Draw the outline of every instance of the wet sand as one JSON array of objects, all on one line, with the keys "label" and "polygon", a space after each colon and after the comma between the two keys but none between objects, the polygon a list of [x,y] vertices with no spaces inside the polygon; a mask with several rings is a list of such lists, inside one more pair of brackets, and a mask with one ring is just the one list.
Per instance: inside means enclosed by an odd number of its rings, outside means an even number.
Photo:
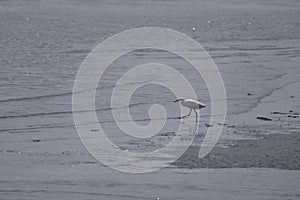
[{"label": "wet sand", "polygon": [[255,135],[261,139],[253,140],[239,140],[227,141],[225,147],[215,147],[209,155],[202,159],[197,158],[197,153],[199,150],[198,146],[191,147],[181,158],[174,163],[174,166],[178,167],[189,168],[255,168],[261,167],[262,168],[272,168],[294,170],[300,170],[300,135],[296,133],[294,134],[290,134],[284,135],[280,134],[266,135]]}]

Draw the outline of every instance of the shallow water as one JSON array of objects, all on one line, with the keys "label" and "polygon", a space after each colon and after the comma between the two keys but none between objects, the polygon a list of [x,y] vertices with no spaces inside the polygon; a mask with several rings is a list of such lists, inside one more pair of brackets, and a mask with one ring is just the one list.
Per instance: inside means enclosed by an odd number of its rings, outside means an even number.
[{"label": "shallow water", "polygon": [[1,179],[1,188],[0,193],[2,198],[7,199],[58,199],[145,199],[222,199],[222,198],[235,199],[299,199],[298,187],[300,183],[299,175],[299,171],[287,171],[271,169],[231,169],[215,170],[211,169],[189,170],[166,169],[155,173],[145,174],[127,174],[115,172],[102,167],[90,164],[70,165],[56,165],[43,163],[34,170],[28,168],[21,172],[15,171],[12,175],[16,176],[16,179],[6,176]]},{"label": "shallow water", "polygon": [[[50,199],[62,196],[66,199],[73,197],[76,188],[81,187],[89,192],[77,193],[84,198],[98,198],[99,193],[106,191],[108,196],[100,196],[101,199],[122,198],[129,199],[136,198],[155,199],[161,195],[162,199],[174,198],[178,195],[182,199],[194,199],[202,189],[197,188],[196,179],[190,189],[186,183],[172,185],[173,181],[164,181],[162,189],[155,178],[145,181],[153,175],[139,176],[138,180],[146,183],[140,185],[140,194],[131,195],[137,186],[133,184],[123,187],[127,179],[124,174],[114,182],[117,175],[113,172],[103,169],[87,152],[80,141],[75,128],[72,115],[72,89],[76,73],[87,54],[100,42],[108,37],[127,29],[144,26],[153,26],[170,28],[186,34],[201,43],[215,61],[222,75],[226,87],[228,110],[222,140],[233,139],[255,138],[249,129],[261,134],[280,133],[296,133],[299,129],[299,95],[300,27],[299,2],[290,0],[286,1],[220,1],[123,1],[63,1],[0,1],[0,49],[1,55],[0,68],[0,116],[1,196],[6,199],[16,199],[20,196],[30,199],[46,195]],[[125,69],[143,63],[152,62],[167,63],[180,71],[190,78],[195,85],[200,100],[208,104],[208,108],[201,113],[199,133],[204,133],[207,129],[203,125],[209,123],[209,97],[205,84],[201,78],[193,76],[193,71],[186,70],[187,64],[182,60],[168,53],[140,51],[132,53],[114,63],[106,79],[98,90],[97,95],[105,100],[97,102],[97,114],[104,127],[111,132],[110,138],[125,148],[137,151],[160,147],[166,144],[172,136],[172,130],[167,129],[161,135],[151,140],[137,141],[118,134],[111,116],[109,96],[114,84],[113,79]],[[176,106],[167,104],[174,97],[162,88],[149,87],[144,90],[138,90],[132,102],[131,111],[135,120],[142,125],[146,124],[149,117],[147,111],[152,103],[163,103],[171,111],[169,128],[176,124]],[[291,181],[291,185],[278,181],[283,196],[277,196],[273,189],[262,186],[264,191],[255,193],[255,199],[276,198],[289,198],[289,187],[299,186],[299,181],[297,172],[275,171],[280,175]],[[207,187],[211,187],[217,182],[223,183],[231,177],[241,178],[251,188],[251,182],[246,178],[243,170],[224,170],[211,177]],[[175,175],[171,172],[163,172],[163,176],[188,180],[193,179],[194,175]],[[250,195],[249,188],[230,192],[228,187],[223,193],[231,197],[233,192],[237,197],[245,192]],[[256,120],[257,115],[272,118],[270,123]],[[165,187],[169,187],[170,195],[175,191],[174,196],[163,196]],[[225,176],[223,182],[213,177],[220,173]],[[212,199],[215,194],[211,188],[207,198]],[[86,175],[90,168],[97,174],[94,178],[91,174]],[[267,172],[267,180],[274,174]],[[265,178],[257,177],[257,182],[261,182]],[[248,173],[261,173],[258,169]],[[108,181],[100,184],[102,177]],[[217,186],[217,191],[223,191],[221,186]],[[270,182],[261,184],[275,184],[270,178]],[[59,182],[64,186],[60,192]],[[288,117],[290,110],[294,117]],[[199,137],[194,143],[201,142]],[[96,191],[100,186],[102,192]],[[283,113],[275,115],[271,112]],[[235,182],[234,187],[239,184]]]}]

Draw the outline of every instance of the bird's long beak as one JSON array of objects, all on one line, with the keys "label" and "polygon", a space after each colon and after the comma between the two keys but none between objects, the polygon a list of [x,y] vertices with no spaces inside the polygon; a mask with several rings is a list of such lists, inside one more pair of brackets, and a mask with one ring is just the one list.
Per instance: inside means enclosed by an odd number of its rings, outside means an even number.
[{"label": "bird's long beak", "polygon": [[181,99],[177,99],[172,102],[177,102]]}]

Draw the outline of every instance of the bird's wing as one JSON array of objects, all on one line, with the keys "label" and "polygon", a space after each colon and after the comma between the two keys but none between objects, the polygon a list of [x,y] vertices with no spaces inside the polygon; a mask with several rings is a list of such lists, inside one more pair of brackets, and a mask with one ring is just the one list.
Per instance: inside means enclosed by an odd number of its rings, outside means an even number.
[{"label": "bird's wing", "polygon": [[205,107],[205,104],[202,103],[196,100],[190,99],[186,99],[185,101],[186,105],[189,105],[187,106],[198,108]]}]

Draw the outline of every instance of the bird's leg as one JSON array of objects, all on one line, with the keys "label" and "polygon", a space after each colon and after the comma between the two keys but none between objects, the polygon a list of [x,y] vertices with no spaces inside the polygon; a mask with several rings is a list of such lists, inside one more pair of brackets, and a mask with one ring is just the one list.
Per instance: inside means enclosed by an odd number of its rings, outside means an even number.
[{"label": "bird's leg", "polygon": [[181,117],[182,118],[184,118],[191,115],[192,110],[191,108],[189,114],[186,115]]},{"label": "bird's leg", "polygon": [[195,112],[196,118],[196,124],[198,124],[198,114],[196,110],[194,109],[192,110]]}]

